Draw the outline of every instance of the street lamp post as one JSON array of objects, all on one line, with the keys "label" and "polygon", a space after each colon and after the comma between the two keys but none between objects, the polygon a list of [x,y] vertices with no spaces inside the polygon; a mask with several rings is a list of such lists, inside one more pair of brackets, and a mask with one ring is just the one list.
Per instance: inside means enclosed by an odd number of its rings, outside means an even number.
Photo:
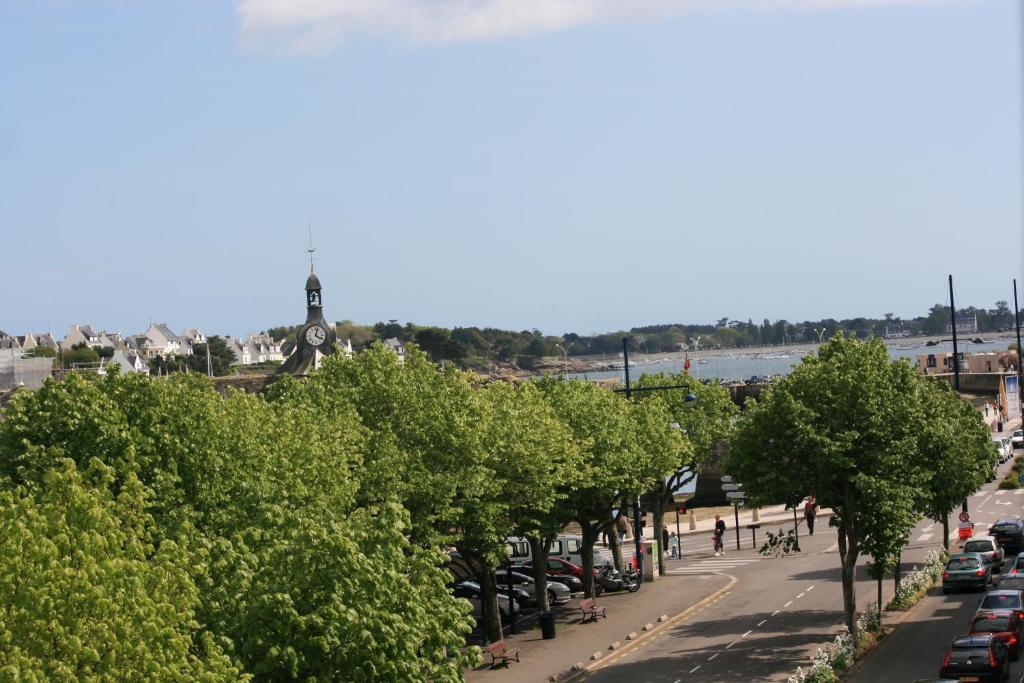
[{"label": "street lamp post", "polygon": [[819,345],[823,343],[823,335],[826,331],[826,328],[814,328],[814,331],[818,334],[819,338]]}]

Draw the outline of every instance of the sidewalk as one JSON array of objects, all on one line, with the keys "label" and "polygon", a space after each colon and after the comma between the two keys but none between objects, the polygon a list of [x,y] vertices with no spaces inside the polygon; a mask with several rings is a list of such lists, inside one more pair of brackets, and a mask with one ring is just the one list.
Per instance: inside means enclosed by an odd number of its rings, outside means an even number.
[{"label": "sidewalk", "polygon": [[[556,609],[556,639],[543,640],[535,619],[527,630],[505,637],[510,649],[519,648],[520,662],[493,669],[486,664],[475,670],[466,670],[463,677],[467,683],[493,682],[506,683],[525,681],[549,681],[551,676],[569,672],[576,663],[592,664],[591,656],[597,653],[607,657],[611,643],[626,647],[631,641],[626,640],[629,633],[636,633],[640,640],[649,636],[642,628],[647,624],[658,625],[658,618],[664,615],[670,619],[731,585],[731,578],[710,574],[702,576],[665,576],[652,583],[645,583],[638,593],[606,593],[597,600],[599,606],[606,608],[608,617],[580,624],[579,600],[574,600]],[[490,662],[485,653],[484,660]]]}]

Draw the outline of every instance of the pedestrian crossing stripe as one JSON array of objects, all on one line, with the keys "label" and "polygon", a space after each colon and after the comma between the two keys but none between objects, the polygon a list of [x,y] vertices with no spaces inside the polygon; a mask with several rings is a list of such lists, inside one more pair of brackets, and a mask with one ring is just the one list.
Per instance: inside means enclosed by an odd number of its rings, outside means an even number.
[{"label": "pedestrian crossing stripe", "polygon": [[1017,489],[1013,491],[1014,495],[1019,495],[1024,494],[1024,489]]},{"label": "pedestrian crossing stripe", "polygon": [[995,492],[995,495],[1002,495],[1006,494],[1007,490],[1005,489],[1000,489]]}]

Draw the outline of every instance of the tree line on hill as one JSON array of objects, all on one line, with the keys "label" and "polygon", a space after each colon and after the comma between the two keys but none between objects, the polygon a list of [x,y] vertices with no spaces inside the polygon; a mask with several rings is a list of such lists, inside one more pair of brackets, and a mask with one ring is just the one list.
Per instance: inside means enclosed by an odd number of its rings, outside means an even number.
[{"label": "tree line on hill", "polygon": [[[622,337],[629,334],[637,351],[651,353],[665,353],[688,349],[721,349],[816,342],[830,338],[839,333],[865,338],[873,335],[884,337],[889,333],[907,333],[911,335],[943,335],[949,322],[949,308],[943,304],[934,304],[926,315],[906,320],[887,312],[880,318],[827,319],[798,322],[765,319],[759,322],[722,318],[711,324],[666,324],[635,327],[629,330],[590,335],[566,333],[559,336],[545,335],[538,329],[514,331],[493,328],[424,326],[392,320],[364,326],[348,320],[337,323],[338,340],[351,339],[354,348],[362,349],[377,341],[395,337],[405,343],[415,343],[435,361],[453,361],[465,367],[476,367],[489,363],[562,355],[562,348],[570,356],[617,354],[621,352]],[[990,333],[1013,329],[1014,315],[1006,301],[998,301],[992,309],[969,307],[958,310],[958,316],[977,319],[979,333]],[[294,337],[298,326],[270,328],[267,333],[278,340]]]}]

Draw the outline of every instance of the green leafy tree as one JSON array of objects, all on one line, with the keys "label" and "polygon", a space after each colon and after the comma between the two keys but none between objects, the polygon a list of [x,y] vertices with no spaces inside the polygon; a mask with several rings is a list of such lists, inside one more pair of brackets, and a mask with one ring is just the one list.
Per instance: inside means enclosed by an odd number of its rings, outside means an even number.
[{"label": "green leafy tree", "polygon": [[197,558],[183,541],[164,540],[154,549],[148,534],[152,521],[145,513],[145,493],[138,481],[129,477],[115,497],[109,489],[115,477],[113,470],[94,459],[84,474],[79,474],[71,460],[63,460],[30,491],[22,486],[0,491],[0,607],[4,615],[0,638],[0,673],[11,680],[90,680],[101,681],[188,680],[212,682],[247,679],[222,650],[214,635],[196,621],[201,597],[189,571]]},{"label": "green leafy tree", "polygon": [[[737,409],[727,389],[715,383],[704,384],[687,373],[682,372],[677,374],[652,373],[642,375],[636,383],[636,387],[679,386],[683,388],[650,392],[640,391],[635,394],[636,400],[645,401],[655,395],[663,401],[671,414],[670,420],[679,426],[680,434],[683,438],[683,446],[677,450],[678,456],[669,475],[663,479],[658,479],[645,497],[652,507],[655,529],[659,530],[658,540],[664,523],[665,512],[674,504],[674,493],[697,477],[697,467],[712,455],[715,448],[730,432]],[[664,557],[662,557],[661,574],[665,572]],[[664,556],[666,551],[659,542],[660,553]]]},{"label": "green leafy tree", "polygon": [[210,364],[214,376],[224,376],[232,374],[233,370],[232,365],[235,361],[234,353],[229,349],[225,340],[218,336],[212,336],[207,338],[207,344],[198,344],[194,346],[192,355],[186,357],[186,366],[190,371],[202,374],[207,374],[207,345],[209,348]]},{"label": "green leafy tree", "polygon": [[927,475],[921,466],[917,436],[924,423],[919,400],[921,381],[906,361],[890,362],[884,343],[876,338],[863,343],[838,335],[822,346],[817,357],[808,357],[768,390],[760,403],[751,403],[739,419],[725,464],[726,471],[743,481],[752,497],[760,501],[786,500],[795,494],[815,494],[819,503],[835,511],[831,523],[837,530],[846,625],[856,637],[855,566],[865,547],[884,547],[881,537],[901,533],[905,518],[898,514],[877,514],[876,506],[895,500],[915,501]]},{"label": "green leafy tree", "polygon": [[77,365],[81,365],[94,364],[100,362],[100,356],[95,350],[83,343],[74,346],[68,351],[63,354],[63,358],[65,367],[73,367]]},{"label": "green leafy tree", "polygon": [[574,488],[568,495],[565,505],[581,528],[584,591],[593,597],[593,547],[603,531],[608,531],[613,523],[611,511],[624,506],[626,500],[637,496],[671,471],[682,447],[681,437],[670,427],[671,415],[661,400],[657,398],[634,404],[604,388],[582,381],[565,382],[551,378],[537,382],[556,414],[569,427],[582,458]]},{"label": "green leafy tree", "polygon": [[921,396],[924,413],[924,427],[918,434],[920,452],[926,464],[929,475],[916,506],[920,513],[943,524],[944,547],[949,550],[949,515],[965,499],[983,484],[998,462],[998,455],[991,441],[989,430],[976,409],[961,399],[948,383],[940,380],[929,379],[923,382]]}]

